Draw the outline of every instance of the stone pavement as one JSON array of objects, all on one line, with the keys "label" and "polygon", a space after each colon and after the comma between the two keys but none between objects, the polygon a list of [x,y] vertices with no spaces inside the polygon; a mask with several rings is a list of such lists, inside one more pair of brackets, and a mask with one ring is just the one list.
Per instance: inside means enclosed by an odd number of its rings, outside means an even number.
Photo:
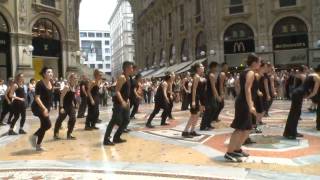
[{"label": "stone pavement", "polygon": [[[262,126],[263,134],[252,134],[251,136],[258,143],[244,147],[251,155],[244,163],[238,164],[225,162],[223,158],[232,130],[229,126],[232,120],[234,111],[233,102],[228,100],[220,118],[222,121],[213,125],[217,128],[212,131],[200,132],[202,136],[191,139],[184,139],[180,136],[189,116],[189,111],[183,112],[179,111],[179,103],[175,107],[174,113],[175,120],[169,121],[170,125],[166,127],[157,126],[153,129],[148,129],[144,127],[147,117],[152,110],[153,106],[143,104],[140,108],[140,113],[136,115],[136,119],[131,121],[130,127],[133,131],[123,136],[129,142],[110,147],[106,147],[101,145],[106,126],[111,114],[111,108],[101,108],[100,117],[103,121],[99,126],[100,130],[96,131],[84,131],[84,119],[78,119],[74,134],[77,138],[76,142],[64,140],[54,141],[51,128],[46,135],[43,146],[48,150],[40,153],[34,151],[28,143],[28,137],[39,125],[39,121],[28,112],[26,129],[29,133],[24,136],[6,136],[8,127],[0,127],[0,179],[129,179],[251,179],[320,179],[320,132],[315,130],[315,114],[307,112],[308,102],[305,103],[302,116],[303,120],[299,122],[299,131],[305,135],[304,139],[288,140],[281,137],[286,119],[290,102],[284,101],[275,101],[270,112],[271,117],[263,119],[266,125]],[[65,138],[67,122],[64,122],[60,136]],[[54,124],[57,112],[51,111],[51,119]],[[160,117],[156,116],[153,125],[160,125]]]}]

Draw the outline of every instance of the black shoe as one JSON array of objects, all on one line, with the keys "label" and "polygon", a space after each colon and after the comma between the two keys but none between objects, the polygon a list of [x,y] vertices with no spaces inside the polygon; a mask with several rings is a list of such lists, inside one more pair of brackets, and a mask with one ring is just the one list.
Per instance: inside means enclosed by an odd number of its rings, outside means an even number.
[{"label": "black shoe", "polygon": [[100,119],[98,119],[96,123],[102,123],[102,120]]},{"label": "black shoe", "polygon": [[196,136],[200,136],[202,135],[198,134],[194,131],[189,134],[190,135],[196,137]]},{"label": "black shoe", "polygon": [[91,131],[93,129],[90,127],[85,127],[85,129],[83,130],[87,131]]},{"label": "black shoe", "polygon": [[244,145],[255,144],[256,142],[251,139],[252,138],[247,138],[244,143]]},{"label": "black shoe", "polygon": [[27,132],[26,132],[22,129],[20,129],[19,132],[19,134],[27,134]]},{"label": "black shoe", "polygon": [[120,138],[118,139],[113,139],[113,143],[117,143],[118,144],[128,142],[125,140]]},{"label": "black shoe", "polygon": [[187,138],[192,138],[194,137],[190,135],[189,132],[182,132],[182,137]]},{"label": "black shoe", "polygon": [[304,135],[300,133],[297,133],[296,137],[300,138],[304,137]]},{"label": "black shoe", "polygon": [[230,162],[242,162],[242,160],[240,158],[242,157],[237,154],[233,153],[226,153],[224,157],[225,159],[226,160]]},{"label": "black shoe", "polygon": [[75,137],[71,135],[67,135],[67,140],[76,140],[76,137]]},{"label": "black shoe", "polygon": [[61,140],[61,138],[56,134],[55,136],[54,134],[54,138],[53,136],[54,140]]},{"label": "black shoe", "polygon": [[17,133],[12,130],[9,130],[8,135],[10,136],[15,135],[19,135]]},{"label": "black shoe", "polygon": [[234,151],[234,153],[239,155],[240,156],[245,157],[249,157],[250,155],[242,150],[241,148],[240,150]]},{"label": "black shoe", "polygon": [[149,128],[154,128],[156,127],[150,124],[146,124],[146,127]]},{"label": "black shoe", "polygon": [[93,130],[99,130],[99,128],[95,126],[90,128]]},{"label": "black shoe", "polygon": [[137,119],[134,117],[130,117],[131,121],[133,119]]},{"label": "black shoe", "polygon": [[106,140],[104,140],[103,145],[107,146],[111,146],[116,145],[108,139]]},{"label": "black shoe", "polygon": [[7,125],[10,125],[11,123],[11,121],[7,121]]},{"label": "black shoe", "polygon": [[296,136],[290,136],[284,135],[283,137],[290,140],[296,140]]},{"label": "black shoe", "polygon": [[168,123],[161,123],[161,126],[167,126],[171,124]]}]

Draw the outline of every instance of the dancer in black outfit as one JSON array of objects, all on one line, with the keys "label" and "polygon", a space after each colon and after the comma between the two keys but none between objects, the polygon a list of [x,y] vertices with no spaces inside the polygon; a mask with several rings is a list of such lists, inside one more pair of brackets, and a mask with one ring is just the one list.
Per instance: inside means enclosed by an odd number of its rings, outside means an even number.
[{"label": "dancer in black outfit", "polygon": [[290,111],[288,116],[287,121],[283,135],[285,137],[289,139],[295,139],[298,137],[303,137],[303,135],[297,132],[297,128],[299,119],[301,115],[302,104],[303,102],[303,98],[310,99],[308,98],[313,98],[319,94],[320,78],[318,74],[317,73],[320,73],[320,65],[315,69],[315,73],[309,74],[301,86],[293,90],[292,97],[291,96],[292,100]]},{"label": "dancer in black outfit", "polygon": [[8,87],[5,93],[4,99],[2,103],[2,110],[0,118],[0,126],[2,126],[6,125],[3,121],[6,115],[9,113],[9,117],[7,121],[7,124],[11,124],[11,120],[13,116],[13,112],[11,107],[12,103],[12,97],[9,96],[10,91],[13,87],[14,83],[14,80],[11,78],[9,78],[8,81]]},{"label": "dancer in black outfit", "polygon": [[168,125],[166,122],[167,119],[169,115],[170,109],[170,97],[169,88],[170,84],[174,81],[174,74],[171,72],[167,72],[164,78],[164,79],[159,86],[157,90],[154,98],[155,100],[154,110],[153,111],[150,115],[146,124],[146,127],[150,128],[154,128],[153,124],[152,126],[152,121],[154,117],[158,114],[161,109],[163,109],[163,112],[161,116],[161,125]]},{"label": "dancer in black outfit", "polygon": [[222,70],[219,74],[217,78],[216,84],[216,88],[220,97],[221,101],[219,102],[218,103],[218,109],[214,115],[212,120],[217,122],[221,121],[219,120],[219,116],[221,112],[224,107],[224,103],[225,89],[225,84],[227,79],[228,69],[228,64],[226,63],[222,63],[221,66]]},{"label": "dancer in black outfit", "polygon": [[274,73],[273,66],[270,64],[267,65],[268,69],[268,72],[266,76],[267,81],[268,85],[269,96],[267,97],[267,101],[268,103],[267,104],[266,111],[264,116],[266,117],[270,117],[269,113],[269,109],[271,108],[273,102],[273,98],[277,96],[275,89],[274,83],[275,79],[274,81],[274,75],[273,75]]},{"label": "dancer in black outfit", "polygon": [[101,84],[101,80],[102,74],[98,69],[95,69],[94,72],[94,76],[95,80],[91,81],[89,85],[89,87],[87,91],[88,97],[87,96],[88,113],[86,119],[85,126],[85,131],[96,130],[100,128],[96,127],[96,123],[98,122],[99,114],[99,106],[100,102],[99,95],[99,88]]},{"label": "dancer in black outfit", "polygon": [[189,120],[183,132],[182,133],[182,137],[189,138],[191,138],[195,136],[199,136],[200,135],[195,132],[195,128],[197,124],[199,117],[199,111],[203,112],[205,107],[206,95],[206,79],[202,76],[204,76],[204,67],[201,63],[197,63],[192,67],[192,71],[195,73],[193,77],[192,92],[192,106],[190,110],[191,115]]},{"label": "dancer in black outfit", "polygon": [[258,95],[256,99],[254,101],[256,108],[257,113],[256,120],[257,125],[263,125],[262,118],[264,115],[268,106],[268,95],[267,95],[269,92],[268,81],[265,75],[265,74],[267,71],[267,64],[263,62],[261,62],[261,65],[259,69],[259,72],[255,74],[256,79],[258,82]]},{"label": "dancer in black outfit", "polygon": [[80,106],[79,106],[77,118],[84,118],[85,116],[84,117],[87,107],[87,103],[88,93],[87,95],[88,88],[88,84],[89,84],[87,76],[83,75],[82,78],[82,80],[79,85],[80,87],[80,95],[81,99]]},{"label": "dancer in black outfit", "polygon": [[50,110],[52,103],[53,90],[53,86],[51,82],[53,75],[53,73],[52,68],[44,67],[43,67],[40,74],[44,78],[36,84],[35,91],[35,99],[32,104],[31,108],[34,115],[40,118],[40,127],[30,138],[31,145],[36,148],[37,151],[42,151],[44,150],[41,146],[42,141],[45,135],[45,132],[51,128],[51,123],[49,115]]},{"label": "dancer in black outfit", "polygon": [[248,57],[247,64],[248,68],[242,72],[241,71],[240,78],[240,93],[237,98],[235,102],[235,117],[231,125],[231,127],[235,129],[231,136],[227,152],[225,155],[225,159],[229,161],[236,162],[242,162],[241,157],[248,157],[248,154],[241,150],[242,145],[249,136],[252,129],[252,119],[255,114],[256,116],[256,111],[253,100],[255,95],[253,93],[253,85],[255,77],[255,72],[259,69],[260,65],[260,61],[258,57],[254,54],[250,54]]},{"label": "dancer in black outfit", "polygon": [[132,90],[130,94],[130,103],[131,107],[133,107],[130,117],[130,119],[135,119],[135,114],[137,113],[139,108],[140,102],[143,98],[139,93],[140,87],[141,89],[141,84],[142,78],[141,74],[137,74],[135,77],[135,79],[131,81],[131,90]]},{"label": "dancer in black outfit", "polygon": [[[125,62],[124,62],[122,67],[123,71],[123,74],[118,77],[116,84],[116,94],[113,98],[114,103],[112,116],[105,133],[103,144],[106,145],[114,145],[114,143],[123,143],[127,141],[123,139],[121,139],[121,136],[127,124],[128,124],[130,111],[130,99],[129,101],[131,87],[130,80],[129,76],[133,74],[133,63],[128,61],[127,61]],[[117,130],[117,131],[113,137],[113,142],[110,141],[111,132],[116,124],[119,126]]]},{"label": "dancer in black outfit", "polygon": [[60,91],[61,85],[59,81],[57,80],[59,79],[55,79],[53,87],[54,88],[53,97],[53,104],[55,109],[59,108],[58,107],[58,103],[60,107],[59,100],[60,102]]},{"label": "dancer in black outfit", "polygon": [[54,129],[54,137],[55,141],[60,139],[59,134],[59,130],[61,127],[62,123],[68,115],[69,117],[68,125],[67,138],[69,140],[74,140],[76,139],[72,134],[76,121],[75,101],[75,95],[76,75],[72,72],[69,76],[68,81],[68,85],[65,85],[63,90],[61,91],[60,100],[60,108],[59,115],[56,121]]},{"label": "dancer in black outfit", "polygon": [[[10,128],[8,134],[9,135],[17,135],[16,131],[15,133],[14,131],[14,127],[19,118],[20,114],[21,116],[20,125],[19,134],[26,134],[26,133],[23,129],[24,123],[25,125],[26,115],[26,105],[25,100],[26,102],[26,97],[23,85],[24,85],[24,75],[21,73],[16,76],[15,81],[16,82],[10,90],[9,96],[12,97],[13,101],[11,107],[12,105],[12,111],[14,115],[14,117],[11,124],[10,123]],[[14,95],[15,92],[15,97]]]},{"label": "dancer in black outfit", "polygon": [[187,72],[185,78],[183,78],[182,83],[182,103],[181,110],[184,111],[188,109],[191,104],[191,91],[192,83],[192,79],[189,72]]},{"label": "dancer in black outfit", "polygon": [[176,77],[174,73],[174,71],[173,73],[172,71],[173,81],[168,83],[168,89],[169,105],[169,110],[168,115],[169,119],[173,120],[175,119],[172,114],[172,112],[174,104],[174,98],[175,100],[173,89],[173,85]]},{"label": "dancer in black outfit", "polygon": [[202,119],[200,127],[201,128],[199,129],[204,131],[213,129],[212,125],[211,127],[212,118],[216,112],[218,108],[218,102],[222,101],[221,100],[220,96],[219,96],[215,85],[216,83],[216,75],[215,77],[216,69],[218,64],[215,62],[211,62],[209,66],[210,71],[207,76],[207,82],[206,99],[205,110]]}]

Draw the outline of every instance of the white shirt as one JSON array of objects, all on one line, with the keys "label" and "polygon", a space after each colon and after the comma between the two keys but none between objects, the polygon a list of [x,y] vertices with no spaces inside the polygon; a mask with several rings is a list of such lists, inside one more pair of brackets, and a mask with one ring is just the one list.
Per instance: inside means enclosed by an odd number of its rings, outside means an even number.
[{"label": "white shirt", "polygon": [[4,96],[7,89],[7,85],[3,84],[4,85],[0,85],[0,96]]}]

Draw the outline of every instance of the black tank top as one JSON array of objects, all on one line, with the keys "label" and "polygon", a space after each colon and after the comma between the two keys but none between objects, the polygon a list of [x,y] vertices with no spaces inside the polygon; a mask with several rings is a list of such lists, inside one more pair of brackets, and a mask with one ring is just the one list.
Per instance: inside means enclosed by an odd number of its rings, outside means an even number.
[{"label": "black tank top", "polygon": [[296,77],[295,80],[295,88],[297,88],[302,85],[303,81],[299,78]]},{"label": "black tank top", "polygon": [[260,87],[260,80],[259,82],[258,77],[255,76],[252,86],[252,98],[255,99],[259,97],[258,95],[258,91]]},{"label": "black tank top", "polygon": [[311,93],[312,93],[313,90],[315,85],[314,76],[307,76],[302,86],[304,91],[304,93],[308,94],[307,95]]},{"label": "black tank top", "polygon": [[[130,77],[123,85],[120,90],[120,93],[124,101],[127,101],[129,99],[131,90]],[[118,104],[122,103],[118,100],[117,96],[114,96],[114,100],[113,98],[114,103]]]},{"label": "black tank top", "polygon": [[213,96],[211,83],[210,78],[210,74],[211,74],[210,72],[207,76],[206,74],[207,84],[207,97],[211,99]]},{"label": "black tank top", "polygon": [[[202,105],[204,105],[206,100],[206,89],[207,85],[206,87],[207,83],[206,80],[202,78],[200,78],[200,79],[197,86],[196,91],[196,101],[200,101]],[[193,88],[194,84],[193,82],[192,89],[192,94],[193,92]]]},{"label": "black tank top", "polygon": [[163,81],[158,87],[156,92],[155,95],[155,100],[159,102],[163,102],[165,100],[163,86],[162,88],[163,84]]},{"label": "black tank top", "polygon": [[69,90],[64,97],[63,104],[64,108],[68,108],[73,107],[75,96],[75,92],[70,89],[72,88],[69,88]]},{"label": "black tank top", "polygon": [[[216,88],[219,96],[220,94],[221,96],[220,87],[219,88],[220,84],[221,79],[220,81],[221,73],[223,72],[220,72],[217,78],[216,84]],[[224,87],[225,82],[222,82],[223,84]]]},{"label": "black tank top", "polygon": [[91,95],[95,97],[97,97],[99,94],[99,87],[100,86],[96,85],[92,87],[91,91]]},{"label": "black tank top", "polygon": [[20,86],[18,86],[18,87],[15,91],[16,96],[20,98],[25,98],[25,95],[24,88]]},{"label": "black tank top", "polygon": [[247,74],[250,70],[248,70],[248,69],[240,73],[240,79],[239,77],[240,81],[240,92],[238,98],[246,102],[246,94],[245,90],[246,78]]}]

